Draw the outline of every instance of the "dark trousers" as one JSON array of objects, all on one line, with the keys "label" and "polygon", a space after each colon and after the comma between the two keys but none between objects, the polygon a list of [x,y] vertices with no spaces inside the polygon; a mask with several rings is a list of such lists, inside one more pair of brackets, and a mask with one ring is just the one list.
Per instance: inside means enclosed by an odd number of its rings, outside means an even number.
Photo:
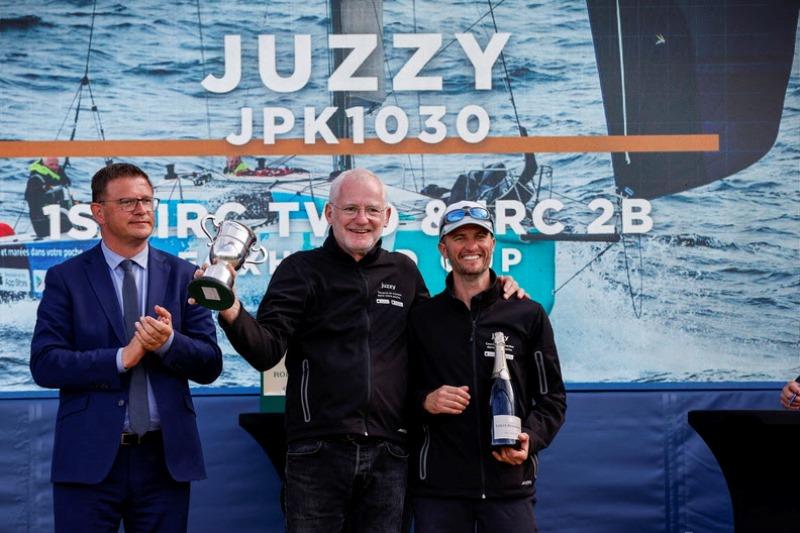
[{"label": "dark trousers", "polygon": [[190,488],[190,482],[178,482],[172,479],[166,466],[160,433],[146,435],[146,440],[140,444],[121,446],[108,476],[99,484],[53,483],[55,533],[94,532],[117,533],[121,520],[127,533],[138,532],[184,533],[187,528]]},{"label": "dark trousers", "polygon": [[398,533],[401,527],[407,472],[408,451],[401,445],[381,440],[340,437],[332,439],[295,441],[288,444],[286,471],[286,519],[288,533],[362,532],[377,533]]},{"label": "dark trousers", "polygon": [[534,498],[496,499],[429,498],[421,497],[413,497],[412,502],[414,513],[414,533],[492,533],[496,532],[537,533],[537,529],[534,516]]}]

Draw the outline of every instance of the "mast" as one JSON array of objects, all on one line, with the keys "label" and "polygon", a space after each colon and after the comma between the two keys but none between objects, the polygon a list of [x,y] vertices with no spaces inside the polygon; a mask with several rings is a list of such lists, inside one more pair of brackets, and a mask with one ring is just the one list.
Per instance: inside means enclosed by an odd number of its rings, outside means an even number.
[{"label": "mast", "polygon": [[[332,93],[332,105],[338,109],[332,117],[331,130],[338,139],[350,139],[352,133],[345,112],[346,108],[354,106],[364,106],[368,112],[381,104],[386,97],[384,69],[383,32],[383,0],[329,0],[330,34],[377,34],[378,44],[376,49],[354,74],[358,77],[375,76],[378,80],[378,91],[337,91]],[[333,171],[337,173],[354,167],[353,155],[347,154],[333,156]],[[329,76],[351,51],[347,49],[332,49],[332,62],[329,68]]]}]

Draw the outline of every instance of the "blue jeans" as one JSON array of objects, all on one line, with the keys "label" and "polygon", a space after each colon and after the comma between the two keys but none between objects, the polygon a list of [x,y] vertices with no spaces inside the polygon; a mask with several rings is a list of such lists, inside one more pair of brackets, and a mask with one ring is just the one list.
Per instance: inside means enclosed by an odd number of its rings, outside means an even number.
[{"label": "blue jeans", "polygon": [[389,441],[342,436],[332,438],[295,441],[288,444],[286,471],[286,509],[287,531],[293,533],[348,532],[395,533],[400,532],[406,487],[408,450],[403,446]]}]

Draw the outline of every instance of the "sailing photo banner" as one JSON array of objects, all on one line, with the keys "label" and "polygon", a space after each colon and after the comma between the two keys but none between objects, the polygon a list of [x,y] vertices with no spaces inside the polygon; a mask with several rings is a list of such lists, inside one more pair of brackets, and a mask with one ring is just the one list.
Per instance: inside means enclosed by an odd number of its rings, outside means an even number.
[{"label": "sailing photo banner", "polygon": [[[0,304],[0,390],[35,390],[27,365],[31,335],[47,269],[98,244],[99,230],[91,214],[90,176],[107,161],[130,161],[147,171],[159,199],[152,245],[200,265],[209,254],[202,222],[207,215],[238,220],[250,226],[267,250],[264,263],[244,265],[236,289],[247,309],[255,310],[276,267],[288,254],[320,245],[329,231],[324,212],[332,179],[346,168],[366,167],[384,180],[392,212],[382,245],[414,259],[432,293],[442,291],[448,267],[437,250],[439,217],[448,204],[467,199],[485,203],[495,217],[497,242],[492,269],[516,281],[551,314],[565,380],[574,383],[638,383],[783,381],[800,373],[800,218],[798,214],[800,110],[800,74],[796,57],[798,4],[790,1],[721,2],[715,5],[689,0],[645,4],[631,0],[598,0],[533,3],[521,0],[443,1],[320,0],[309,2],[193,2],[169,6],[149,1],[126,5],[100,1],[8,4],[0,24],[4,105],[0,120]],[[226,367],[216,386],[256,386],[260,379],[218,332]],[[279,368],[266,376],[278,394],[285,376]]]}]

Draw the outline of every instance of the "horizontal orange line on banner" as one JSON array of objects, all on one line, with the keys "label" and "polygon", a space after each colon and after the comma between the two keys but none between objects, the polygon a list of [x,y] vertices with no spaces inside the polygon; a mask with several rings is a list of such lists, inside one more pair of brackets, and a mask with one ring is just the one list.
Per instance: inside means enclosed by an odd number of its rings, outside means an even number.
[{"label": "horizontal orange line on banner", "polygon": [[719,150],[719,136],[715,134],[691,135],[572,136],[491,137],[474,144],[468,143],[457,137],[448,138],[437,144],[428,144],[416,139],[406,139],[397,144],[389,145],[377,139],[368,139],[357,145],[347,138],[336,144],[321,142],[306,145],[302,139],[277,140],[273,145],[266,145],[258,139],[241,146],[234,146],[224,140],[131,140],[77,141],[0,141],[0,157],[4,158],[49,156],[54,157],[68,156],[79,157],[201,156],[234,154],[243,155],[325,155],[348,154],[358,155],[377,154],[437,154],[559,152],[696,152]]}]

